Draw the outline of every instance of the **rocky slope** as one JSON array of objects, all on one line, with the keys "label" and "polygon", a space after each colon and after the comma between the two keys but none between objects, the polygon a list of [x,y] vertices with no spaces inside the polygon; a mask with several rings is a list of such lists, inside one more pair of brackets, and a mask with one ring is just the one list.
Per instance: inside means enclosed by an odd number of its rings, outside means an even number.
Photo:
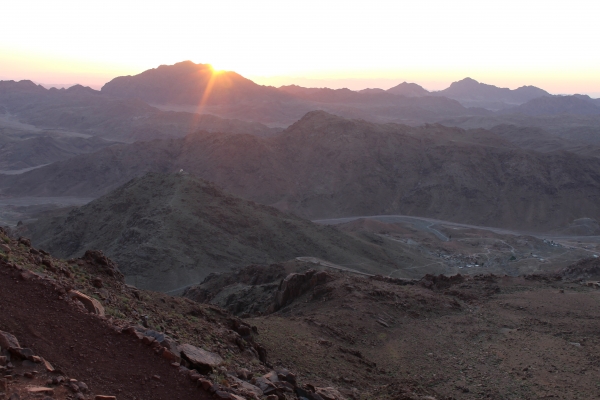
[{"label": "rocky slope", "polygon": [[[332,271],[311,271],[299,263],[296,271],[274,265],[264,269],[250,267],[236,276],[250,287],[278,281],[273,290],[265,291],[265,304],[276,304],[263,316],[241,319],[218,307],[124,285],[118,267],[101,253],[92,250],[79,259],[60,260],[30,246],[28,239],[11,240],[0,230],[0,371],[0,392],[9,396],[52,392],[53,398],[110,400],[102,395],[124,398],[182,399],[343,400],[444,400],[550,398],[588,399],[597,395],[597,353],[600,342],[597,309],[600,265],[598,259],[585,259],[557,273],[516,277],[488,275],[447,277],[428,275],[418,280],[365,277]],[[231,284],[226,277],[217,279],[208,292],[214,294]],[[230,298],[232,304],[244,299],[236,294]]]},{"label": "rocky slope", "polygon": [[87,249],[100,249],[118,262],[128,281],[136,286],[155,290],[170,291],[200,281],[211,272],[222,271],[252,263],[280,262],[303,256],[318,257],[335,263],[360,265],[359,269],[379,273],[397,268],[396,264],[404,259],[403,252],[391,243],[384,247],[342,233],[331,227],[318,225],[289,214],[226,194],[214,185],[184,173],[171,174],[149,174],[133,180],[110,193],[86,205],[57,216],[41,219],[26,226],[34,243],[55,255],[66,258],[82,255]]},{"label": "rocky slope", "polygon": [[301,376],[293,368],[271,363],[266,347],[259,343],[259,330],[216,306],[207,306],[159,293],[141,290],[123,283],[118,267],[100,252],[90,250],[80,259],[60,260],[32,247],[27,239],[10,240],[0,228],[0,393],[0,397],[12,400],[37,398],[67,400],[165,399],[280,400],[347,400],[340,390],[358,399],[354,391],[335,387],[329,381]]},{"label": "rocky slope", "polygon": [[[419,280],[401,280],[379,277],[359,277],[332,271],[322,272],[324,279],[314,279],[316,272],[307,271],[288,274],[269,290],[262,290],[261,304],[276,304],[281,297],[289,300],[278,312],[244,319],[259,328],[262,338],[275,345],[270,355],[284,364],[293,364],[301,373],[328,377],[341,388],[370,388],[367,398],[412,399],[412,395],[404,392],[408,387],[419,388],[433,398],[458,399],[590,398],[596,395],[597,348],[600,344],[596,304],[600,295],[597,280],[600,271],[598,259],[586,259],[558,273],[517,277],[488,275],[466,276],[426,276]],[[264,282],[273,279],[276,266],[265,269],[249,268],[242,273],[247,290],[234,292],[227,276],[213,278],[189,293],[190,297],[217,304],[226,304],[230,310],[244,310],[251,293],[267,287]],[[286,271],[280,266],[279,272],[285,275]]]},{"label": "rocky slope", "polygon": [[179,140],[159,141],[112,148],[87,156],[52,165],[14,177],[0,177],[0,190],[3,195],[67,195],[92,196],[102,194],[133,177],[142,175],[149,171],[176,171],[182,168],[215,183],[229,192],[247,199],[274,206],[312,219],[342,216],[393,214],[417,215],[472,224],[527,229],[547,229],[561,227],[578,218],[599,218],[598,199],[600,195],[600,160],[565,152],[542,153],[525,150],[492,132],[480,130],[468,131],[436,125],[428,125],[417,128],[392,124],[375,124],[358,120],[348,120],[322,112],[312,112],[274,138],[262,139],[253,136],[198,133]]}]

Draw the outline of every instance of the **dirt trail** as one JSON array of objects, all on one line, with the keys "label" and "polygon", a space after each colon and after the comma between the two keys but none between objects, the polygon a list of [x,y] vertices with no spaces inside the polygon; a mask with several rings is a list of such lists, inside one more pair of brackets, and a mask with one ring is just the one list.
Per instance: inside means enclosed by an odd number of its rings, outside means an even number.
[{"label": "dirt trail", "polygon": [[[186,377],[181,374],[166,361],[155,356],[150,349],[132,336],[117,333],[98,317],[82,313],[59,298],[59,294],[50,286],[39,281],[21,280],[16,272],[0,264],[0,330],[11,332],[18,338],[22,346],[30,348],[37,354],[45,358],[69,377],[73,377],[86,383],[93,393],[115,395],[119,399],[151,399],[155,400],[194,399],[209,399],[209,395],[192,385]],[[151,379],[156,375],[160,376],[160,380]]]}]

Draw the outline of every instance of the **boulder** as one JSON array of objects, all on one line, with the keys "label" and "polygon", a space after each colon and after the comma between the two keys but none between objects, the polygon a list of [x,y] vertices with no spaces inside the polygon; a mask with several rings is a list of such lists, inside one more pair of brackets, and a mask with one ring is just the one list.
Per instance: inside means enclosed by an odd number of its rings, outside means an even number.
[{"label": "boulder", "polygon": [[29,348],[11,347],[9,350],[12,355],[19,358],[24,360],[29,359],[30,359],[34,356],[34,352],[30,349]]},{"label": "boulder", "polygon": [[346,400],[340,392],[336,389],[332,387],[327,387],[321,388],[317,387],[314,393],[320,396],[325,400]]},{"label": "boulder", "polygon": [[264,392],[268,392],[276,388],[274,384],[271,381],[264,377],[258,377],[253,380],[254,385],[261,389]]},{"label": "boulder", "polygon": [[88,312],[98,315],[103,316],[105,315],[105,311],[104,307],[100,303],[100,302],[78,291],[74,290],[69,290],[68,294],[70,298],[75,299],[81,302],[85,307]]},{"label": "boulder", "polygon": [[192,367],[202,373],[209,373],[216,367],[223,363],[223,359],[219,355],[194,346],[189,344],[184,344],[179,347],[182,358],[188,361]]},{"label": "boulder", "polygon": [[0,348],[2,348],[7,349],[12,347],[17,348],[21,347],[16,337],[9,333],[8,332],[0,331]]}]

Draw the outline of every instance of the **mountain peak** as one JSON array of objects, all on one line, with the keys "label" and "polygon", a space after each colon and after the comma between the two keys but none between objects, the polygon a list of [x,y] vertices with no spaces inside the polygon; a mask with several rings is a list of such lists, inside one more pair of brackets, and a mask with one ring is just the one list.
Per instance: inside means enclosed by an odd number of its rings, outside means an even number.
[{"label": "mountain peak", "polygon": [[170,104],[199,106],[200,105],[226,105],[237,104],[244,101],[280,100],[287,95],[271,87],[259,85],[234,72],[226,71],[216,72],[210,64],[196,64],[190,61],[185,61],[170,65],[162,65],[157,68],[145,71],[137,75],[117,77],[104,85],[100,91],[104,94],[118,98],[137,98],[151,104]]},{"label": "mountain peak", "polygon": [[538,97],[549,95],[546,91],[533,86],[524,86],[514,90],[507,88],[502,88],[492,85],[479,82],[469,77],[467,77],[459,81],[453,82],[448,88],[438,92],[436,94],[460,101],[471,106],[478,104],[521,104]]},{"label": "mountain peak", "polygon": [[464,78],[464,79],[451,83],[450,87],[478,87],[479,85],[492,86],[494,85],[488,85],[481,83],[476,80],[469,77]]},{"label": "mountain peak", "polygon": [[96,90],[93,89],[88,86],[84,86],[80,84],[76,84],[64,90],[68,93],[89,94],[93,94],[97,95],[100,94],[100,91]]},{"label": "mountain peak", "polygon": [[387,90],[388,93],[409,97],[417,97],[424,96],[429,94],[429,92],[421,86],[417,84],[404,81],[398,85]]}]

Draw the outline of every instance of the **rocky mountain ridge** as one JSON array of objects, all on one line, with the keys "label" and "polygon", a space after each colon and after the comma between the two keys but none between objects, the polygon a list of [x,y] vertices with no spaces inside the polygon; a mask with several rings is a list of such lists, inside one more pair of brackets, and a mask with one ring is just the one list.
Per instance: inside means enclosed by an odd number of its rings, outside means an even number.
[{"label": "rocky mountain ridge", "polygon": [[214,185],[185,173],[165,174],[152,173],[131,181],[85,206],[50,217],[43,218],[26,226],[26,234],[32,238],[34,244],[58,256],[65,258],[80,256],[88,249],[100,249],[118,262],[129,283],[141,288],[164,291],[172,291],[200,281],[211,272],[223,271],[253,263],[281,262],[303,256],[316,257],[336,263],[361,265],[359,269],[382,273],[395,268],[396,263],[404,258],[403,252],[393,246],[379,246],[342,233],[331,227],[318,225],[289,214],[226,194]]}]

